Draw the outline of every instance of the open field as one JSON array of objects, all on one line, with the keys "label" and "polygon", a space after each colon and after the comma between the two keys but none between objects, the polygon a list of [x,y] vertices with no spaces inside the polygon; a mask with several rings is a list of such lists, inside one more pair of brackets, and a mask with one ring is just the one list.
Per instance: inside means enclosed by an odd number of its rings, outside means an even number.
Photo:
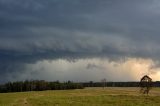
[{"label": "open field", "polygon": [[153,88],[148,96],[146,95],[139,94],[139,88],[113,88],[109,87],[111,88],[104,88],[106,89],[98,88],[90,88],[73,90],[45,91],[30,92],[12,93],[1,93],[0,96],[0,106],[160,106],[160,88]]}]

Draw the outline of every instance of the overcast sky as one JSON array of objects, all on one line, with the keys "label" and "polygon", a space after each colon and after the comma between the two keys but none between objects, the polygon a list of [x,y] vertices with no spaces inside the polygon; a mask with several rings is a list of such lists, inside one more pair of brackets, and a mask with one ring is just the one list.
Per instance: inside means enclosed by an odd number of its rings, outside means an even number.
[{"label": "overcast sky", "polygon": [[68,80],[77,81],[99,81],[105,77],[108,81],[138,81],[144,74],[150,75],[155,80],[160,80],[160,38],[160,0],[0,0],[0,82],[23,80],[30,79],[40,79],[52,81],[57,80],[64,81]]}]

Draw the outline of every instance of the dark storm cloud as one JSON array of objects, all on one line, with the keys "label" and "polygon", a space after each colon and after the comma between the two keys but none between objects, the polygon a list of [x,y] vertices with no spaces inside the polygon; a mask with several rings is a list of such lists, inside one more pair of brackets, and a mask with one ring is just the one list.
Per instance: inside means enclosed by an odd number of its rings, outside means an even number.
[{"label": "dark storm cloud", "polygon": [[78,58],[99,57],[106,57],[110,59],[118,59],[122,57],[135,57],[155,59],[160,59],[160,51],[159,42],[160,38],[159,34],[160,20],[160,2],[157,0],[120,0],[122,1],[116,0],[68,0],[8,0],[0,0],[0,76],[2,76],[9,73],[18,72],[24,68],[24,64],[29,63],[34,63],[41,60],[48,59],[53,59],[62,58],[70,60]]}]

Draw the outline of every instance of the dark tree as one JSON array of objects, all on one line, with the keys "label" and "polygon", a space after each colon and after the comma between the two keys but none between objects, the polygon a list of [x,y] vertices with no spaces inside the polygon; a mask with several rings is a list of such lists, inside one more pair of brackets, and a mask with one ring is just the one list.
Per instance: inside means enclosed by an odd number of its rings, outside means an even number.
[{"label": "dark tree", "polygon": [[10,82],[9,82],[3,85],[0,85],[0,93],[11,92],[15,92],[30,91],[37,91],[52,90],[60,90],[75,89],[82,89],[84,88],[82,84],[80,83],[70,82],[72,81],[65,82],[61,82],[57,81],[53,82],[49,82],[42,80],[28,80],[24,81]]},{"label": "dark tree", "polygon": [[142,77],[140,81],[140,88],[141,86],[140,92],[144,94],[147,94],[147,96],[149,92],[152,87],[152,79],[148,76],[146,75]]}]

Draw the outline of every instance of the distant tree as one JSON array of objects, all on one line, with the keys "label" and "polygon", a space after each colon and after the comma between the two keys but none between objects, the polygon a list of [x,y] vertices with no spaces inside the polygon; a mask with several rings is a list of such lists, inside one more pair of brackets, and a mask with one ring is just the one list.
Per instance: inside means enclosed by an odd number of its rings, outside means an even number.
[{"label": "distant tree", "polygon": [[89,81],[89,86],[92,87],[93,87],[94,82],[93,81]]},{"label": "distant tree", "polygon": [[140,92],[144,94],[147,94],[147,96],[152,87],[152,79],[148,76],[146,75],[142,77],[140,81],[140,88],[141,86]]},{"label": "distant tree", "polygon": [[106,87],[106,79],[105,78],[101,80],[103,89]]}]

